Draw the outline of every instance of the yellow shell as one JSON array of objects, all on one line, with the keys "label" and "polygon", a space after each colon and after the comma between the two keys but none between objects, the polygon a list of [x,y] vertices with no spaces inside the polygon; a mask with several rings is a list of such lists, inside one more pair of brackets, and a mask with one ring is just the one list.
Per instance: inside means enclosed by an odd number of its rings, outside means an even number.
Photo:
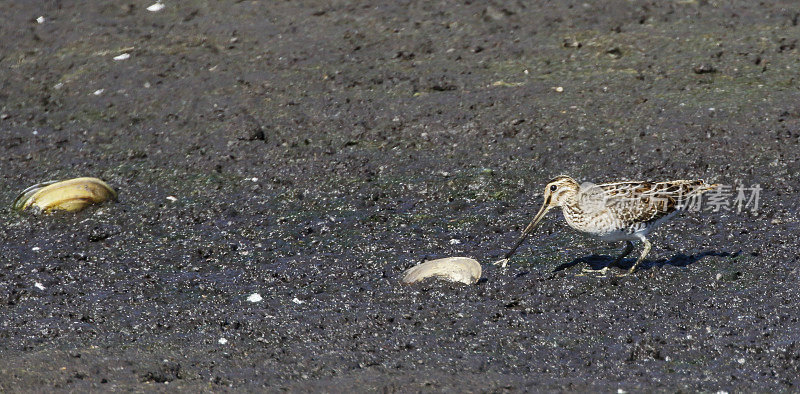
[{"label": "yellow shell", "polygon": [[91,204],[104,202],[109,199],[116,200],[117,194],[109,185],[97,178],[85,177],[61,181],[53,181],[37,184],[23,191],[14,202],[14,209],[23,210],[33,207],[37,210],[43,212],[55,210],[62,210],[72,212],[78,211]]}]

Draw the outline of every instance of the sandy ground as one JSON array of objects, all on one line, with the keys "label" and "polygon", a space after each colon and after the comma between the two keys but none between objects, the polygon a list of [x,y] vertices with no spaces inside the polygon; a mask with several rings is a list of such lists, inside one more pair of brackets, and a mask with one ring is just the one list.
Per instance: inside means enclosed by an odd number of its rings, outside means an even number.
[{"label": "sandy ground", "polygon": [[[5,1],[0,26],[0,197],[3,206],[0,251],[0,391],[170,390],[415,391],[795,391],[800,383],[800,284],[798,279],[800,82],[798,2],[707,1],[500,2],[388,1],[165,1],[163,11],[148,12],[149,1]],[[624,279],[578,276],[582,267],[607,265],[621,245],[604,244],[575,234],[552,212],[506,270],[489,265],[509,247],[538,208],[546,180],[563,172],[581,181],[703,179],[728,184],[762,185],[759,211],[687,212],[658,231],[644,270]],[[36,216],[8,209],[17,192],[38,181],[96,175],[120,190],[120,201],[72,214]],[[399,283],[402,271],[425,260],[454,255],[472,256],[483,263],[483,281],[471,286],[432,281],[408,287]],[[255,304],[246,299],[255,292],[264,298]]]}]

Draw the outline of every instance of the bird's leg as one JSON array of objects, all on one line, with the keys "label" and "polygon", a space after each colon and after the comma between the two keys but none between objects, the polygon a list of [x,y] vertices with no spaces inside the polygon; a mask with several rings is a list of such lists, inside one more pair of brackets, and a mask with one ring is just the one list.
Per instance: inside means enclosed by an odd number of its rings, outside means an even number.
[{"label": "bird's leg", "polygon": [[650,242],[645,238],[641,236],[641,239],[644,245],[644,248],[640,256],[634,264],[628,271],[627,273],[620,275],[622,276],[626,276],[636,271],[636,270],[640,264],[644,259],[649,252],[652,246]]},{"label": "bird's leg", "polygon": [[586,267],[582,269],[582,272],[591,273],[599,273],[603,275],[606,275],[609,268],[616,265],[633,250],[633,243],[630,241],[626,241],[625,247],[622,253],[612,262],[606,266],[599,270],[594,270],[590,268]]},{"label": "bird's leg", "polygon": [[634,247],[633,248],[633,243],[630,241],[626,241],[626,245],[622,253],[611,263],[608,265],[611,266],[616,265],[620,263],[625,257],[631,253]]}]

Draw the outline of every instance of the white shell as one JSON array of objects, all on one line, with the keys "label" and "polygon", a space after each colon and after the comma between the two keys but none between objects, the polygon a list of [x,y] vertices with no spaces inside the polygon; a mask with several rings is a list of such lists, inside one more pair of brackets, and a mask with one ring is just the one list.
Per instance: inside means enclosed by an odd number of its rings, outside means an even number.
[{"label": "white shell", "polygon": [[404,272],[403,283],[410,284],[432,277],[457,282],[468,284],[476,283],[480,279],[482,271],[480,264],[475,259],[464,257],[450,257],[425,262],[409,269]]},{"label": "white shell", "polygon": [[151,12],[156,12],[160,11],[165,7],[164,4],[160,3],[161,2],[157,2],[151,5],[152,6],[147,7],[147,10]]}]

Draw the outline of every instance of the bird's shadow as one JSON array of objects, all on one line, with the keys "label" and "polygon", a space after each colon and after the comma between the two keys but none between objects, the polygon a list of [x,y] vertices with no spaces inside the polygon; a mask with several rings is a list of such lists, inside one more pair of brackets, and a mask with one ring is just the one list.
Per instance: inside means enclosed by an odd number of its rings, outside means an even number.
[{"label": "bird's shadow", "polygon": [[[669,259],[649,260],[645,259],[638,268],[642,270],[669,265],[677,267],[684,267],[695,263],[707,256],[724,257],[729,257],[734,258],[741,254],[741,250],[732,253],[730,252],[706,251],[691,255],[687,255],[679,253]],[[616,256],[600,255],[593,255],[577,258],[568,263],[562,264],[554,269],[553,272],[564,270],[583,263],[587,265],[594,270],[598,270],[608,266],[615,260]],[[626,270],[633,266],[637,258],[627,258],[614,265],[620,268]]]}]

